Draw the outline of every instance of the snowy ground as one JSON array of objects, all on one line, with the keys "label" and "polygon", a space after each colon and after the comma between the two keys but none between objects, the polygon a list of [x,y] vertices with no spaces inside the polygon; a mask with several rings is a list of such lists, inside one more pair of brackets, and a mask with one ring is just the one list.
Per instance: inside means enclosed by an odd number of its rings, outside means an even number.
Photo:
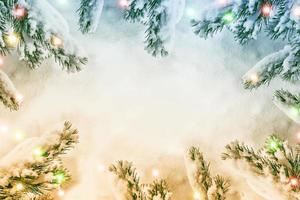
[{"label": "snowy ground", "polygon": [[[76,37],[82,45],[90,59],[88,66],[82,72],[75,74],[62,73],[51,61],[36,71],[30,71],[18,63],[8,62],[4,70],[10,73],[18,88],[25,96],[25,103],[19,112],[11,112],[1,109],[1,120],[9,124],[12,129],[21,128],[30,136],[35,136],[56,126],[62,124],[64,120],[71,120],[80,131],[81,142],[66,161],[74,175],[74,183],[64,199],[69,200],[109,200],[114,198],[108,179],[108,173],[96,170],[99,164],[108,165],[119,159],[126,159],[134,162],[145,181],[151,180],[151,169],[158,168],[161,176],[167,178],[174,193],[175,199],[192,199],[192,192],[188,184],[185,172],[183,156],[187,147],[194,145],[201,147],[206,156],[211,159],[215,170],[219,167],[228,174],[236,176],[229,168],[221,166],[220,154],[224,145],[237,138],[252,144],[260,145],[267,134],[271,133],[290,134],[296,130],[296,125],[292,122],[271,103],[272,91],[278,84],[274,83],[271,87],[250,92],[243,89],[241,85],[241,77],[255,62],[270,50],[258,42],[242,48],[229,36],[221,35],[216,38],[205,41],[194,36],[187,23],[183,22],[177,30],[174,50],[168,58],[162,59],[151,58],[143,49],[142,33],[137,26],[128,24],[116,18],[114,13],[106,12],[102,18],[97,34],[83,37],[75,31]],[[10,134],[0,138],[0,155],[3,155],[16,145],[10,140]],[[245,199],[253,200],[258,198],[247,192]],[[239,184],[243,188],[243,181],[236,177]]]}]

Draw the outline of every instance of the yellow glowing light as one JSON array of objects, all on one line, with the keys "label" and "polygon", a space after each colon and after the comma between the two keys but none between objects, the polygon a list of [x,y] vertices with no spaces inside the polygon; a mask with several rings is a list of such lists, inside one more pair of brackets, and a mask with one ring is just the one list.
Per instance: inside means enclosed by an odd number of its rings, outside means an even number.
[{"label": "yellow glowing light", "polygon": [[37,147],[33,149],[33,155],[36,157],[42,157],[45,153],[45,152],[41,147]]},{"label": "yellow glowing light", "polygon": [[22,183],[18,183],[16,186],[16,188],[19,192],[20,191],[24,189],[24,187]]},{"label": "yellow glowing light", "polygon": [[59,187],[57,194],[59,197],[63,197],[65,194],[65,192],[60,188]]},{"label": "yellow glowing light", "polygon": [[152,176],[154,177],[158,177],[159,175],[160,174],[158,169],[153,169],[152,172]]},{"label": "yellow glowing light", "polygon": [[194,199],[196,200],[200,200],[201,196],[199,192],[195,192],[194,195]]},{"label": "yellow glowing light", "polygon": [[26,135],[25,137],[25,133],[19,130],[15,132],[14,137],[17,142],[19,142],[25,139]]},{"label": "yellow glowing light", "polygon": [[4,39],[6,44],[8,47],[13,48],[17,47],[20,41],[20,35],[18,33],[14,32],[10,32],[6,35],[5,35]]},{"label": "yellow glowing light", "polygon": [[24,99],[23,95],[19,93],[15,96],[15,98],[18,103],[22,103]]},{"label": "yellow glowing light", "polygon": [[254,74],[251,74],[249,78],[250,78],[250,81],[254,84],[258,83],[259,81],[259,75],[256,73],[252,73]]},{"label": "yellow glowing light", "polygon": [[62,48],[63,46],[63,40],[60,38],[54,35],[52,35],[51,40],[51,44],[56,48]]}]

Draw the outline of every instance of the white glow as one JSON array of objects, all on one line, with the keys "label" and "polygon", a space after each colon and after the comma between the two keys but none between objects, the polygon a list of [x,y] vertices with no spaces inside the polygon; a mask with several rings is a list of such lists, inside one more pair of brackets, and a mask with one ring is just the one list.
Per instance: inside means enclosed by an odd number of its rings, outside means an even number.
[{"label": "white glow", "polygon": [[118,5],[122,8],[126,8],[130,5],[129,4],[128,0],[119,0],[118,3]]},{"label": "white glow", "polygon": [[26,135],[25,137],[25,133],[20,130],[17,130],[14,135],[14,139],[18,142],[19,142],[25,139]]},{"label": "white glow", "polygon": [[194,199],[196,200],[200,200],[201,195],[200,194],[199,192],[195,192],[194,195]]},{"label": "white glow", "polygon": [[24,98],[22,94],[18,93],[20,94],[17,94],[15,98],[16,98],[17,102],[21,103],[22,101],[23,103]]},{"label": "white glow", "polygon": [[24,187],[22,183],[18,183],[16,186],[16,188],[19,192],[20,191],[24,189]]},{"label": "white glow", "polygon": [[228,5],[230,1],[228,0],[217,0],[217,3],[223,6],[227,5],[227,3]]},{"label": "white glow", "polygon": [[4,63],[4,58],[0,56],[0,65],[1,67]]},{"label": "white glow", "polygon": [[252,83],[255,84],[259,81],[259,75],[256,73],[254,73],[249,76],[251,77],[249,77]]},{"label": "white glow", "polygon": [[98,164],[97,169],[99,172],[104,172],[106,169],[105,165],[101,164]]},{"label": "white glow", "polygon": [[69,0],[56,0],[57,3],[61,5],[68,5],[69,4]]},{"label": "white glow", "polygon": [[270,16],[270,15],[272,11],[272,5],[268,4],[267,4],[263,5],[263,7],[261,9],[262,14],[267,17]]},{"label": "white glow", "polygon": [[57,193],[59,197],[63,197],[65,194],[65,192],[60,188],[59,188]]},{"label": "white glow", "polygon": [[290,183],[292,187],[298,187],[299,181],[297,178],[292,178],[291,180],[290,178]]},{"label": "white glow", "polygon": [[299,18],[300,16],[300,6],[296,6],[292,9],[292,13],[295,17]]},{"label": "white glow", "polygon": [[15,9],[14,7],[13,14],[15,18],[20,19],[24,17],[25,17],[26,13],[26,9],[23,7],[16,7]]},{"label": "white glow", "polygon": [[6,134],[8,131],[8,126],[4,124],[0,124],[0,133],[2,133]]},{"label": "white glow", "polygon": [[187,16],[192,18],[193,17],[197,16],[196,15],[196,13],[194,9],[192,8],[187,8],[185,13],[186,13]]},{"label": "white glow", "polygon": [[300,131],[298,131],[297,136],[298,141],[300,141]]},{"label": "white glow", "polygon": [[152,172],[152,176],[154,177],[158,177],[160,174],[158,169],[153,169]]}]

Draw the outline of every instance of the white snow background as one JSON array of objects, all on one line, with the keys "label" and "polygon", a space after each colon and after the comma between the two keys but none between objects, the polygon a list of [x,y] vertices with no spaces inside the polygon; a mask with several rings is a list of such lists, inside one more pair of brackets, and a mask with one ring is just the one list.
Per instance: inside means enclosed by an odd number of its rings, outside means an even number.
[{"label": "white snow background", "polygon": [[282,82],[273,81],[270,86],[252,91],[243,90],[241,77],[261,58],[281,46],[262,38],[243,47],[234,41],[231,34],[226,31],[212,39],[204,40],[194,35],[186,15],[177,27],[173,50],[168,57],[161,59],[150,56],[143,48],[143,27],[125,22],[115,1],[106,2],[97,32],[91,35],[80,35],[74,15],[75,5],[71,5],[71,0],[56,0],[52,2],[70,23],[70,31],[89,57],[89,63],[82,72],[71,74],[64,72],[51,60],[33,72],[14,59],[6,60],[4,70],[11,76],[19,91],[23,93],[25,102],[19,112],[11,112],[1,107],[0,117],[2,123],[7,123],[10,129],[9,133],[0,137],[0,156],[3,156],[17,145],[11,139],[14,130],[23,129],[29,137],[39,136],[45,132],[52,131],[53,127],[62,127],[65,120],[69,120],[80,130],[80,143],[72,153],[66,156],[66,163],[71,170],[74,182],[66,193],[65,200],[109,200],[114,198],[108,172],[98,172],[97,167],[101,164],[108,165],[122,159],[133,161],[144,182],[152,180],[151,173],[153,168],[159,169],[161,177],[167,178],[176,200],[192,199],[193,193],[188,183],[183,156],[190,145],[197,145],[202,149],[207,158],[211,160],[213,170],[233,177],[233,187],[246,192],[241,199],[260,200],[246,185],[245,179],[220,160],[220,154],[227,143],[235,139],[239,139],[255,146],[261,145],[268,134],[275,133],[282,134],[294,141],[299,127],[281,112],[272,102],[273,90],[284,86]]}]

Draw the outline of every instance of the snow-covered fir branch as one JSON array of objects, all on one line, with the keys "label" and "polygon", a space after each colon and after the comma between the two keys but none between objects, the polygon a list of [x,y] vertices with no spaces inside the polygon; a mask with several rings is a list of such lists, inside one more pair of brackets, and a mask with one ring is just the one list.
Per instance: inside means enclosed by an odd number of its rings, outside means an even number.
[{"label": "snow-covered fir branch", "polygon": [[[266,199],[270,200],[277,196],[276,199],[299,199],[300,184],[299,173],[300,159],[299,148],[289,146],[287,141],[284,141],[276,135],[268,137],[263,148],[256,151],[254,149],[236,141],[226,146],[226,150],[223,154],[223,160],[232,160],[245,177],[250,187],[260,195]],[[260,187],[261,183],[268,184],[272,189],[267,190]],[[250,176],[247,175],[250,171]]]},{"label": "snow-covered fir branch", "polygon": [[[0,160],[0,199],[6,200],[11,199],[20,199],[24,200],[35,199],[51,199],[51,191],[57,189],[70,179],[70,175],[67,169],[63,165],[61,158],[61,156],[73,148],[78,141],[78,134],[77,130],[72,128],[71,123],[65,122],[63,130],[55,133],[43,135],[42,137],[29,140],[22,143],[7,155]],[[26,153],[28,155],[22,155]]]},{"label": "snow-covered fir branch", "polygon": [[290,92],[286,90],[277,90],[275,94],[275,98],[279,101],[287,105],[298,107],[300,108],[300,94],[293,94]]},{"label": "snow-covered fir branch", "polygon": [[114,175],[115,179],[114,182],[114,186],[116,190],[116,198],[119,200],[133,200],[131,199],[140,200],[170,200],[171,194],[169,190],[165,180],[156,180],[149,184],[141,184],[140,179],[137,173],[135,168],[133,167],[131,162],[125,161],[119,161],[114,165],[110,165],[109,169]]},{"label": "snow-covered fir branch", "polygon": [[64,19],[47,1],[29,0],[2,0],[0,3],[0,23],[1,21],[0,30],[0,52],[3,56],[16,51],[19,53],[19,58],[27,64],[31,68],[36,68],[46,59],[52,57],[65,69],[69,71],[77,71],[81,69],[83,64],[87,63],[87,58],[80,56],[78,47],[70,36],[67,24]]},{"label": "snow-covered fir branch", "polygon": [[235,39],[242,44],[246,44],[251,40],[256,38],[262,32],[267,33],[268,38],[275,40],[279,39],[285,41],[286,45],[283,49],[273,53],[267,56],[260,61],[243,77],[245,88],[250,89],[257,88],[265,84],[269,84],[271,80],[278,76],[287,81],[294,83],[300,79],[300,57],[299,59],[300,52],[299,31],[300,15],[296,11],[299,7],[299,2],[291,0],[269,0],[271,1],[259,0],[242,1],[238,0],[230,0],[226,1],[221,1],[217,3],[213,3],[210,8],[203,13],[201,19],[193,20],[192,24],[193,24],[196,34],[205,38],[212,36],[216,33],[222,31],[225,27],[234,34]]},{"label": "snow-covered fir branch", "polygon": [[80,29],[82,33],[90,33],[95,32],[99,22],[104,4],[104,0],[81,0],[81,2],[80,6],[78,10],[79,16],[79,23]]},{"label": "snow-covered fir branch", "polygon": [[14,85],[6,74],[1,70],[0,71],[0,101],[7,107],[12,110],[18,110],[19,107],[22,101],[22,98],[20,94],[16,89]]},{"label": "snow-covered fir branch", "polygon": [[175,29],[177,24],[182,17],[185,5],[185,0],[150,0],[146,1],[142,1],[138,2],[136,1],[132,1],[127,12],[128,19],[131,21],[135,21],[132,19],[136,18],[140,21],[146,26],[145,37],[146,38],[145,42],[146,46],[145,48],[148,52],[154,56],[166,56],[169,52],[172,45],[172,40],[174,39]]},{"label": "snow-covered fir branch", "polygon": [[195,198],[205,200],[225,200],[228,191],[230,186],[229,181],[222,177],[218,175],[214,177],[211,176],[209,163],[206,162],[202,154],[199,149],[195,147],[191,147],[188,152],[187,159],[187,165],[186,163],[190,183],[195,193]]}]

